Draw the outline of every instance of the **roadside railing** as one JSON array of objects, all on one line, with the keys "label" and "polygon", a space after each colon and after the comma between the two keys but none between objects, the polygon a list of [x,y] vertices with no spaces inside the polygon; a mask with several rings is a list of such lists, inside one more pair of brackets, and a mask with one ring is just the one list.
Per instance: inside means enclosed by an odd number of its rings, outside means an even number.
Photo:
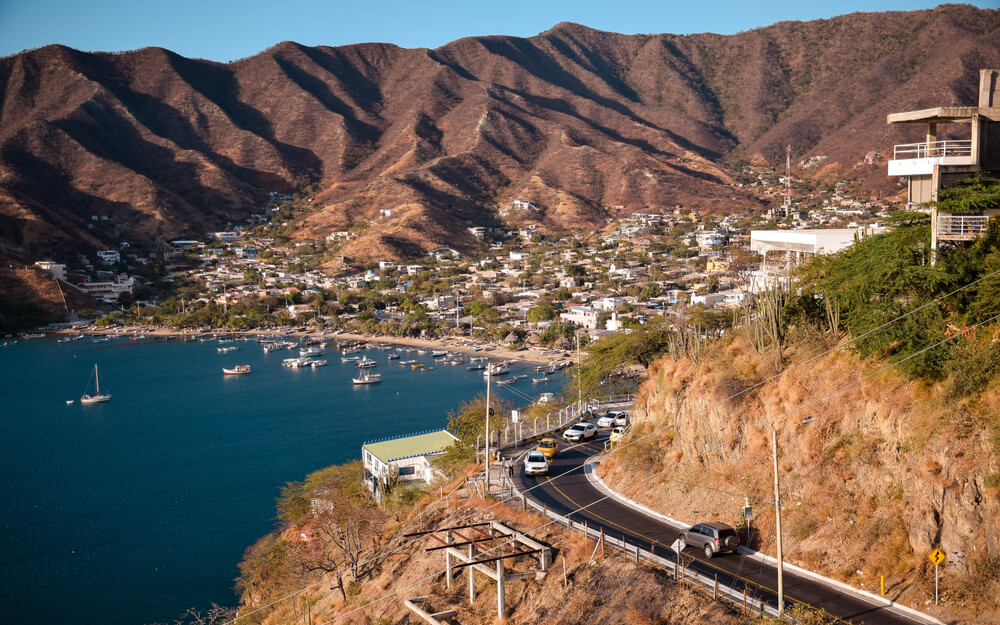
[{"label": "roadside railing", "polygon": [[[522,445],[524,442],[561,431],[579,419],[586,413],[595,414],[603,410],[634,403],[636,395],[630,394],[612,395],[576,401],[557,410],[551,411],[542,417],[510,423],[506,421],[504,426],[491,430],[490,450],[501,450]],[[477,440],[477,454],[485,453],[485,441],[482,434]]]},{"label": "roadside railing", "polygon": [[708,589],[716,600],[726,601],[747,612],[762,616],[779,617],[777,609],[756,595],[758,588],[749,588],[747,583],[740,589],[719,581],[717,574],[711,577],[689,568],[684,556],[676,553],[671,547],[661,545],[658,550],[655,543],[650,542],[648,549],[635,538],[630,539],[623,534],[617,537],[604,532],[601,528],[591,527],[587,521],[573,519],[571,515],[562,515],[548,509],[547,505],[538,503],[522,494],[510,479],[504,476],[504,491],[509,492],[520,501],[522,509],[532,508],[544,516],[557,522],[571,532],[578,531],[595,541],[595,554],[598,547],[611,548],[634,560],[637,564],[643,561],[662,567],[678,582],[698,584]]}]

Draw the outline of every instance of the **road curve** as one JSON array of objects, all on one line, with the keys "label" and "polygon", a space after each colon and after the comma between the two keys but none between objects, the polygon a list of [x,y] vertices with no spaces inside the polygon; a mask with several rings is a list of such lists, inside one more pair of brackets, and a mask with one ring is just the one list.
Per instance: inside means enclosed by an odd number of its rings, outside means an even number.
[{"label": "road curve", "polygon": [[[652,517],[605,495],[592,484],[585,474],[583,466],[587,459],[603,450],[603,433],[599,440],[588,444],[573,445],[560,441],[560,453],[551,463],[549,477],[525,476],[521,462],[514,473],[514,483],[523,494],[561,516],[569,514],[576,521],[586,521],[591,528],[603,528],[605,534],[672,560],[676,562],[676,555],[670,547],[683,528]],[[786,608],[795,603],[803,604],[825,612],[839,622],[861,625],[924,625],[932,620],[923,620],[864,599],[837,587],[790,571],[784,570],[784,591]],[[707,558],[699,551],[689,548],[683,552],[685,566],[710,578],[717,575],[719,582],[773,606],[777,605],[777,568],[752,557],[738,554]]]}]

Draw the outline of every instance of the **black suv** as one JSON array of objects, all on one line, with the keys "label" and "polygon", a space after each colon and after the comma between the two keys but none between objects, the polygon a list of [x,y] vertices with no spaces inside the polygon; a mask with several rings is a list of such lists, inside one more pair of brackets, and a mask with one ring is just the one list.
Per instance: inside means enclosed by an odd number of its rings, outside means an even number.
[{"label": "black suv", "polygon": [[688,546],[703,549],[706,557],[711,558],[716,554],[735,551],[739,546],[739,537],[733,528],[725,524],[717,522],[706,522],[697,524],[681,533],[679,546],[681,552]]}]

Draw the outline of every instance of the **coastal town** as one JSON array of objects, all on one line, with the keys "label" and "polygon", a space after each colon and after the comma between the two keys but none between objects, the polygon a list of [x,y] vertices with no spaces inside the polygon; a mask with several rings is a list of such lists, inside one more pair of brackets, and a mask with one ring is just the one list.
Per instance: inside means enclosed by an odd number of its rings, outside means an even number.
[{"label": "coastal town", "polygon": [[[671,324],[690,325],[717,334],[729,323],[729,311],[743,306],[753,294],[787,281],[790,270],[816,254],[831,254],[884,229],[884,221],[899,202],[881,201],[850,192],[848,182],[825,185],[793,179],[779,170],[747,170],[743,183],[774,205],[765,213],[713,214],[690,208],[649,209],[607,220],[606,227],[589,233],[565,234],[543,233],[536,223],[504,228],[468,227],[482,243],[480,252],[465,254],[450,247],[435,248],[419,259],[358,262],[339,254],[339,249],[356,235],[348,229],[311,242],[288,239],[289,219],[310,197],[278,194],[246,223],[193,240],[173,240],[165,251],[136,252],[129,244],[70,259],[36,261],[35,266],[95,299],[94,310],[73,311],[74,322],[89,316],[97,327],[148,325],[175,331],[300,329],[407,338],[470,337],[498,347],[574,348],[577,333],[585,343],[644,324],[653,317],[671,317]],[[505,212],[531,210],[531,203],[514,199]],[[115,227],[94,215],[98,227]],[[798,166],[806,171],[812,163],[803,161]]]}]

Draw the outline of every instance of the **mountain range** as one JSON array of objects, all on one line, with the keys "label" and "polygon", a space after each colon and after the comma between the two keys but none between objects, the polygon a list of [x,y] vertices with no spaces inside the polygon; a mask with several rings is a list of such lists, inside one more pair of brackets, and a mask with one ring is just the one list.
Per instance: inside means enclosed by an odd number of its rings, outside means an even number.
[{"label": "mountain range", "polygon": [[[784,22],[733,35],[622,35],[564,22],[534,37],[486,36],[461,39],[436,49],[406,49],[384,43],[312,48],[288,41],[231,64],[187,58],[157,47],[121,53],[86,53],[55,44],[0,59],[0,243],[30,249],[31,256],[63,256],[133,242],[162,244],[174,238],[196,236],[259,212],[273,193],[293,193],[309,187],[307,210],[289,224],[293,238],[312,239],[353,227],[359,234],[344,251],[355,258],[412,257],[444,244],[468,251],[479,245],[469,226],[536,224],[547,232],[590,231],[614,216],[648,208],[684,207],[706,211],[763,209],[761,201],[733,184],[742,163],[781,163],[788,144],[797,160],[824,155],[809,176],[857,180],[870,189],[893,193],[899,186],[885,175],[885,163],[863,164],[866,153],[891,154],[892,144],[920,140],[921,127],[886,125],[887,113],[938,106],[975,104],[979,68],[1000,67],[1000,11],[946,4],[930,10],[855,14],[807,22]],[[506,210],[515,199],[524,210]]]}]

